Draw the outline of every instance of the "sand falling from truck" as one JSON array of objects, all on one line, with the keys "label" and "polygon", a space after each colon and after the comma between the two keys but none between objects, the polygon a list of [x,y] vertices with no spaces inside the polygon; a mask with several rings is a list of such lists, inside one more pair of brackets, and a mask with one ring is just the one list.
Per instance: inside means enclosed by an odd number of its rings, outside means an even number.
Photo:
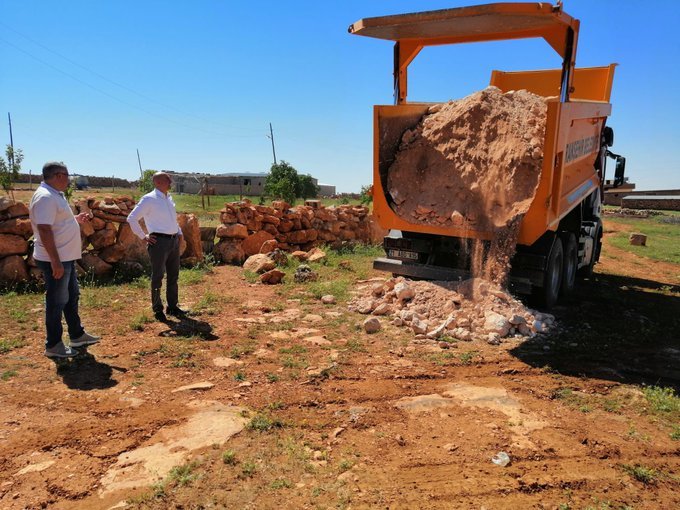
[{"label": "sand falling from truck", "polygon": [[469,247],[472,276],[485,278],[498,285],[505,285],[522,218],[532,203],[540,177],[543,155],[547,107],[545,98],[524,90],[504,92],[495,87],[490,87],[461,99],[431,106],[415,127],[404,132],[395,160],[388,171],[387,187],[397,214],[413,223],[456,228],[471,234],[475,231],[491,232],[493,236],[489,246],[473,238]]}]

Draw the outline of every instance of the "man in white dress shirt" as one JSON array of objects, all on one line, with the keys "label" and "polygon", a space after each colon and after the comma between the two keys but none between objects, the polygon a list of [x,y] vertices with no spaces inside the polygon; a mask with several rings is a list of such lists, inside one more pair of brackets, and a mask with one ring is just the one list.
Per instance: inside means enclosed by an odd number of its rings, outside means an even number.
[{"label": "man in white dress shirt", "polygon": [[[167,277],[166,286],[167,314],[182,318],[187,313],[178,306],[178,280],[180,264],[179,241],[182,232],[178,224],[175,205],[169,193],[172,183],[170,175],[164,172],[158,172],[153,175],[153,182],[155,189],[143,196],[129,215],[127,220],[132,230],[138,237],[146,242],[152,268],[151,281],[151,302],[155,318],[160,321],[167,321],[161,296],[162,280],[167,271]],[[146,228],[145,233],[139,222],[143,217]]]},{"label": "man in white dress shirt", "polygon": [[[34,234],[34,251],[33,256],[38,266],[42,270],[45,282],[45,317],[46,331],[45,356],[52,358],[68,358],[79,354],[72,348],[96,344],[100,338],[86,332],[81,324],[78,310],[79,296],[79,288],[75,263],[82,255],[81,235],[79,224],[90,220],[88,212],[74,215],[63,193],[69,185],[69,175],[67,167],[61,162],[48,162],[42,167],[43,181],[32,196],[29,206],[29,215]],[[62,342],[63,329],[62,322],[62,314],[66,321],[70,340],[69,347]]]}]

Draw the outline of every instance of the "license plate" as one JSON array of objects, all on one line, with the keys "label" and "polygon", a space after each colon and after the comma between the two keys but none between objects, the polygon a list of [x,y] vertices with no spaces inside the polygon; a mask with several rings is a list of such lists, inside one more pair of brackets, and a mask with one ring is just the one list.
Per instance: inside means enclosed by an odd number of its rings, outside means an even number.
[{"label": "license plate", "polygon": [[391,249],[388,251],[388,255],[393,258],[401,259],[414,260],[418,260],[419,256],[420,255],[416,252],[403,250]]}]

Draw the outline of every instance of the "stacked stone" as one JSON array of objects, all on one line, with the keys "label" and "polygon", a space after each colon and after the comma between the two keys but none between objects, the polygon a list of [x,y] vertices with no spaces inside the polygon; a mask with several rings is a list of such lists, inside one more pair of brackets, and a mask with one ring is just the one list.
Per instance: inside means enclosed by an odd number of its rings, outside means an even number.
[{"label": "stacked stone", "polygon": [[[97,199],[91,198],[78,200],[73,208],[75,214],[86,212],[91,214],[91,221],[80,224],[83,255],[78,264],[79,271],[89,273],[98,278],[105,277],[113,273],[114,267],[121,271],[134,274],[141,274],[143,267],[148,264],[148,256],[145,242],[139,239],[132,231],[127,221],[127,217],[136,204],[130,197],[122,197]],[[34,279],[41,280],[41,275],[29,251],[29,240],[33,234],[26,204],[15,202],[3,197],[0,200],[0,286],[6,286]],[[180,251],[183,265],[194,265],[204,259],[198,220],[194,214],[178,214],[177,219],[183,234],[180,240]]]},{"label": "stacked stone", "polygon": [[23,282],[29,279],[29,267],[26,261],[29,254],[29,245],[28,241],[32,236],[32,230],[28,214],[28,209],[26,205],[20,202],[15,202],[5,197],[0,197],[0,286]]},{"label": "stacked stone", "polygon": [[214,254],[221,261],[231,264],[242,264],[248,257],[258,253],[268,253],[278,248],[285,251],[307,251],[321,244],[334,245],[349,241],[368,242],[382,242],[382,232],[377,233],[374,223],[367,207],[363,206],[342,205],[334,207],[303,205],[292,208],[284,201],[274,201],[271,207],[253,204],[247,200],[225,204],[225,208],[220,211],[221,224],[217,229],[216,234],[220,241],[215,245]]},{"label": "stacked stone", "polygon": [[134,201],[128,197],[107,197],[100,199],[90,198],[79,200],[75,203],[75,213],[87,212],[91,214],[91,221],[80,224],[83,249],[83,256],[80,262],[82,269],[98,278],[104,277],[112,273],[116,264],[129,265],[127,269],[139,271],[141,267],[148,259],[145,243],[134,235],[127,221],[127,216],[135,206]]}]

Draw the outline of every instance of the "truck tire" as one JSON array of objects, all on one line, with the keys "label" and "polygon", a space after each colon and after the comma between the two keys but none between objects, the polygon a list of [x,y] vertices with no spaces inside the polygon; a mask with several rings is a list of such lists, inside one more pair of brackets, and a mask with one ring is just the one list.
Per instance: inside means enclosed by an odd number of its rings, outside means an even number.
[{"label": "truck tire", "polygon": [[565,232],[560,236],[562,241],[564,253],[563,256],[563,271],[560,292],[561,296],[568,296],[573,293],[575,287],[578,262],[578,247],[576,237],[573,233]]},{"label": "truck tire", "polygon": [[588,277],[592,276],[594,269],[595,263],[599,260],[602,244],[602,236],[603,234],[602,221],[598,218],[596,229],[595,228],[594,240],[593,255],[591,260],[589,264],[579,269],[577,274],[581,277]]},{"label": "truck tire", "polygon": [[546,309],[552,308],[557,302],[560,292],[563,273],[563,265],[564,255],[562,242],[559,236],[556,236],[549,255],[543,277],[543,286],[534,288],[533,295],[539,307]]}]

